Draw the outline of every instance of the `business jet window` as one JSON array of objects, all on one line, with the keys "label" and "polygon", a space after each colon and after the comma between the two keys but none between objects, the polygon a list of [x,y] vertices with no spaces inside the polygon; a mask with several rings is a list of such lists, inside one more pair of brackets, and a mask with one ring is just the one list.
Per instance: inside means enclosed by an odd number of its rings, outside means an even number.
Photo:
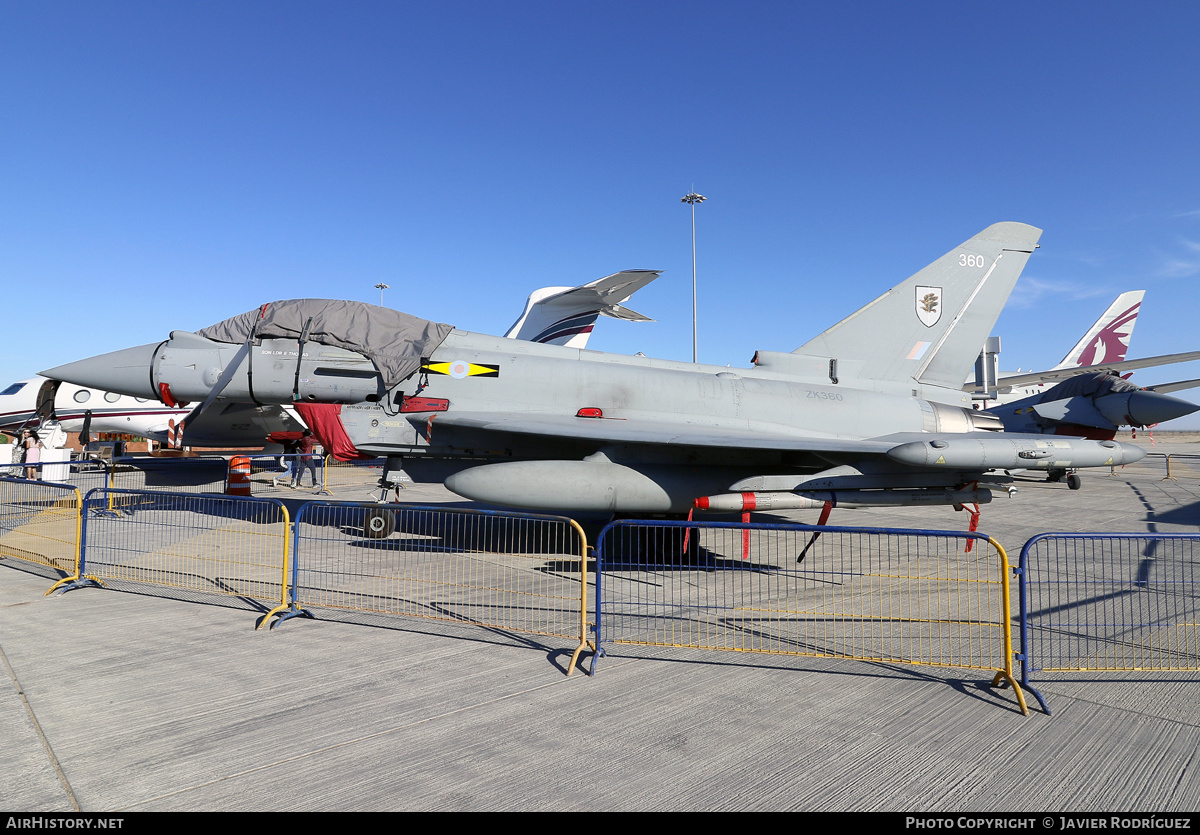
[{"label": "business jet window", "polygon": [[105,401],[110,403],[114,403],[118,401],[121,395],[111,392],[106,392],[104,396]]},{"label": "business jet window", "polygon": [[0,393],[0,396],[5,396],[12,395],[20,391],[26,384],[24,383],[14,383]]},{"label": "business jet window", "polygon": [[89,400],[91,395],[90,390],[82,389],[73,394],[73,399],[79,403],[83,403]]}]

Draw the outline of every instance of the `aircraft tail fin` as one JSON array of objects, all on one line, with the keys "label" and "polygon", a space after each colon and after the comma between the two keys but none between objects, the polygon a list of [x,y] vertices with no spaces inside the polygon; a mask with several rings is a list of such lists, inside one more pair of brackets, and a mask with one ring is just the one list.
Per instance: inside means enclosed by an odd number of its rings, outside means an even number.
[{"label": "aircraft tail fin", "polygon": [[1125,360],[1132,334],[1144,295],[1144,290],[1124,292],[1114,301],[1083,337],[1054,369],[1060,369],[1089,366]]},{"label": "aircraft tail fin", "polygon": [[648,317],[624,307],[620,304],[660,275],[662,271],[648,270],[626,270],[574,288],[562,287],[549,287],[535,290],[529,297],[522,315],[506,333],[505,337],[584,349],[599,315],[631,321],[654,321]]},{"label": "aircraft tail fin", "polygon": [[842,368],[844,377],[885,381],[914,381],[958,390],[969,373],[1041,234],[1041,229],[1021,223],[1003,222],[992,225],[793,352],[830,364],[830,369]]}]

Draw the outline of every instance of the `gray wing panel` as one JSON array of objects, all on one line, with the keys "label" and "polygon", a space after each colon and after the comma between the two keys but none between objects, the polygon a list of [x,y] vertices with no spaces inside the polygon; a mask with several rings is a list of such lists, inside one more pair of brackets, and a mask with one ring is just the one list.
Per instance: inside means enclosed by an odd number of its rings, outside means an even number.
[{"label": "gray wing panel", "polygon": [[[767,450],[818,451],[882,454],[895,445],[895,441],[815,438],[726,427],[669,422],[591,418],[545,414],[466,412],[451,412],[433,414],[433,432],[440,426],[455,426],[474,430],[510,434],[574,438],[604,442]],[[411,418],[423,426],[429,416]]]},{"label": "gray wing panel", "polygon": [[[999,378],[997,385],[1003,387],[1064,380],[1078,375],[1099,372],[1116,372],[1120,373],[1140,369],[1200,360],[1200,351],[1195,351],[1130,360],[1119,361],[1088,366],[1048,370],[1049,371],[1010,375]],[[975,388],[975,384],[971,382],[962,386],[962,390],[972,392]]]},{"label": "gray wing panel", "polygon": [[1146,390],[1164,394],[1196,387],[1200,386],[1200,379],[1191,379],[1193,380],[1180,381],[1153,385],[1145,387]]}]

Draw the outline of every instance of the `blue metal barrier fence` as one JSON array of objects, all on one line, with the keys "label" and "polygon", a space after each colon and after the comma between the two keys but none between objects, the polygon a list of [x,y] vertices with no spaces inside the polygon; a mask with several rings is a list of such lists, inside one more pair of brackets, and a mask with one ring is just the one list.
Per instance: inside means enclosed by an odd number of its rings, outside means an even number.
[{"label": "blue metal barrier fence", "polygon": [[994,671],[993,684],[1011,684],[1023,714],[1028,711],[1014,677],[1009,607],[1007,558],[1001,546],[982,533],[738,523],[619,521],[606,526],[597,543],[596,624],[597,661],[612,644],[663,646],[893,662]]},{"label": "blue metal barrier fence", "polygon": [[446,507],[348,502],[312,501],[298,509],[294,529],[291,605],[280,620],[318,609],[376,613],[473,624],[507,631],[571,639],[574,651],[568,675],[586,644],[586,610],[588,579],[585,536],[578,524],[568,518],[513,512]]},{"label": "blue metal barrier fence", "polygon": [[0,465],[0,476],[76,487],[82,495],[95,488],[111,486],[111,465],[105,461],[89,459],[78,459],[69,461],[55,462],[41,462],[34,464],[19,463],[7,465]]},{"label": "blue metal barrier fence", "polygon": [[147,586],[171,589],[171,596],[212,601],[233,597],[265,613],[263,619],[286,604],[290,523],[287,508],[277,500],[262,498],[211,496],[153,491],[97,489],[85,496],[82,515],[81,581],[66,587],[94,584],[131,589]]},{"label": "blue metal barrier fence", "polygon": [[1023,547],[1016,572],[1019,576],[1022,685],[1033,693],[1045,711],[1051,713],[1044,697],[1030,685],[1030,672],[1171,671],[1200,671],[1200,534],[1043,533],[1031,538]]}]

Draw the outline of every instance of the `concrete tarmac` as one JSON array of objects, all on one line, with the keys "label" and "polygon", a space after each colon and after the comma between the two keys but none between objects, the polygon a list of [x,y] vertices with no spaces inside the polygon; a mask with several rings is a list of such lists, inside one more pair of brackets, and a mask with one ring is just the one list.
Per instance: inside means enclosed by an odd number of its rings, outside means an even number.
[{"label": "concrete tarmac", "polygon": [[[1010,690],[992,689],[987,673],[905,665],[684,650],[623,654],[617,646],[593,677],[563,675],[573,647],[567,642],[401,618],[379,618],[371,625],[295,619],[272,631],[254,632],[254,611],[94,588],[43,598],[51,580],[0,560],[0,769],[0,809],[45,812],[183,810],[804,810],[1033,812],[1048,811],[1192,811],[1200,807],[1200,690],[1194,673],[1061,674],[1036,678],[1055,714],[1020,715]],[[1163,482],[1161,460],[1112,475],[1086,472],[1082,491],[1030,481],[1012,500],[1000,494],[984,509],[980,528],[1004,544],[1013,562],[1028,536],[1047,530],[1195,532],[1200,521],[1200,472]],[[967,514],[934,508],[835,512],[829,523],[966,530]],[[406,502],[460,501],[440,488],[415,485],[401,496]],[[798,512],[786,516],[813,523],[816,513]]]}]

